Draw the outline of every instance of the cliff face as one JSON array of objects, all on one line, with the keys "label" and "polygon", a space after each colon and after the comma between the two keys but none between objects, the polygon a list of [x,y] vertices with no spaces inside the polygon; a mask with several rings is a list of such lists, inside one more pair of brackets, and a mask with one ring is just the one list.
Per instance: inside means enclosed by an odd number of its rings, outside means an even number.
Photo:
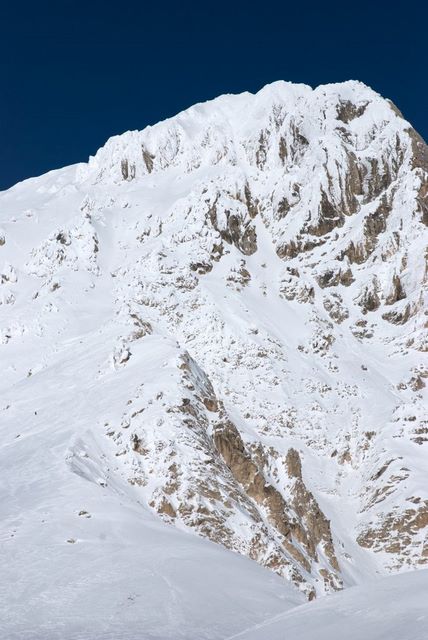
[{"label": "cliff face", "polygon": [[18,423],[35,446],[40,428],[65,466],[56,479],[59,486],[75,475],[100,485],[99,492],[114,491],[133,504],[148,508],[171,525],[205,537],[249,557],[291,580],[310,597],[362,581],[376,572],[396,571],[428,564],[428,467],[426,410],[427,345],[424,321],[428,208],[428,149],[422,140],[392,104],[358,82],[317,87],[276,83],[254,95],[224,96],[147,129],[113,138],[86,163],[27,181],[0,195],[1,311],[1,356],[4,366],[2,418],[9,427],[12,452],[21,442],[14,439]]}]

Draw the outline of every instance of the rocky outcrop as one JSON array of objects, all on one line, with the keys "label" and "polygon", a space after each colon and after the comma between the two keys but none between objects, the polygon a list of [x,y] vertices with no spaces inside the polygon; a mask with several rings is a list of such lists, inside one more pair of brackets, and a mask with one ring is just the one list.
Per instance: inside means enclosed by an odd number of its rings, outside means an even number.
[{"label": "rocky outcrop", "polygon": [[419,497],[409,498],[409,502],[414,502],[414,506],[398,513],[389,513],[379,517],[377,522],[360,533],[357,540],[360,546],[379,552],[390,554],[389,567],[395,569],[417,565],[423,566],[428,564],[428,541],[425,536],[428,526],[428,501],[422,502]]},{"label": "rocky outcrop", "polygon": [[349,100],[341,100],[338,105],[337,118],[346,124],[348,124],[353,120],[363,115],[369,103],[363,103],[358,105]]},{"label": "rocky outcrop", "polygon": [[302,468],[299,453],[294,449],[290,449],[287,454],[286,463],[288,473],[293,482],[291,487],[292,499],[292,506],[300,522],[300,526],[292,532],[307,551],[309,555],[314,561],[319,562],[317,548],[322,549],[323,554],[328,558],[332,571],[324,569],[321,574],[327,583],[336,588],[341,585],[339,565],[336,556],[329,522],[321,510],[313,495],[305,486],[302,476]]},{"label": "rocky outcrop", "polygon": [[[288,475],[292,482],[291,489],[292,500],[287,504],[280,492],[268,482],[263,472],[247,450],[235,426],[229,422],[217,424],[214,429],[213,436],[216,447],[236,480],[242,487],[247,495],[266,511],[269,522],[280,535],[284,548],[306,572],[317,571],[312,566],[312,561],[318,564],[320,560],[317,550],[321,547],[331,566],[319,570],[327,588],[337,589],[341,587],[340,571],[334,550],[329,523],[320,509],[314,497],[307,489],[302,479],[301,464],[299,453],[291,448],[287,454],[286,463]],[[299,549],[304,548],[304,555]]]}]

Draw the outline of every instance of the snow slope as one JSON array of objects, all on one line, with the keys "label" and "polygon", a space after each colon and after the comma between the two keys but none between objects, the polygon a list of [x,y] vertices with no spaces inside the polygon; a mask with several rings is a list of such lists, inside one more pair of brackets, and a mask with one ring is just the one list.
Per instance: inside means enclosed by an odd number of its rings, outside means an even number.
[{"label": "snow slope", "polygon": [[[223,96],[152,127],[110,139],[89,162],[30,179],[0,194],[0,402],[1,564],[2,616],[8,634],[30,632],[33,626],[58,636],[60,619],[68,614],[70,632],[80,632],[75,615],[86,604],[83,627],[95,612],[97,633],[114,624],[102,616],[112,608],[119,629],[129,617],[128,597],[152,589],[140,576],[157,574],[160,606],[134,607],[135,621],[148,631],[174,637],[221,637],[268,618],[295,602],[373,580],[376,576],[421,568],[428,562],[428,517],[425,308],[428,207],[428,150],[421,139],[391,103],[356,81],[318,88],[276,82],[255,95]],[[214,599],[218,584],[209,567],[218,566],[220,583],[232,585],[237,600],[230,609],[228,593]],[[252,607],[252,595],[237,586],[249,582],[263,605]],[[199,602],[214,602],[203,623]],[[180,550],[178,575],[172,575],[177,546]],[[174,616],[195,601],[179,621]]]},{"label": "snow slope", "polygon": [[424,570],[419,572],[411,572],[397,576],[390,576],[368,584],[363,587],[355,587],[317,602],[303,605],[296,608],[248,631],[231,636],[227,639],[252,640],[286,640],[290,638],[299,638],[299,640],[338,640],[342,638],[349,640],[360,640],[365,637],[374,640],[425,640],[428,636],[428,571]]},{"label": "snow slope", "polygon": [[[55,491],[60,474],[54,472],[45,486],[45,493],[38,491],[37,500],[3,525],[0,597],[1,606],[0,637],[9,640],[94,640],[177,639],[220,639],[240,630],[250,622],[257,623],[302,601],[298,594],[280,578],[246,559],[204,540],[190,537],[158,521],[143,508],[130,505],[123,494],[106,491],[100,498],[94,486],[82,487],[87,481],[76,476],[66,485],[62,482],[60,495]],[[20,486],[21,504],[35,494],[27,487]],[[39,473],[40,467],[29,462],[26,472]],[[30,449],[25,458],[31,461]],[[79,511],[88,511],[80,517]]]}]

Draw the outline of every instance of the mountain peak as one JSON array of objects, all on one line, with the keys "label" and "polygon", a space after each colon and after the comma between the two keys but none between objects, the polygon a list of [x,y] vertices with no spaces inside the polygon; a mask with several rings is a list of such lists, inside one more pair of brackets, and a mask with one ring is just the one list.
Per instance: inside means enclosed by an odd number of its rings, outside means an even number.
[{"label": "mountain peak", "polygon": [[350,150],[354,148],[367,148],[369,144],[381,140],[386,126],[391,130],[387,134],[391,140],[394,135],[404,135],[405,130],[410,127],[391,104],[363,84],[355,81],[320,86],[313,90],[309,87],[280,81],[266,86],[255,94],[224,95],[211,101],[193,106],[173,117],[141,131],[128,132],[110,139],[89,162],[88,167],[80,174],[83,179],[120,181],[124,175],[126,180],[139,179],[149,174],[179,166],[187,173],[205,166],[214,166],[227,163],[248,172],[260,168],[259,156],[267,153],[267,162],[263,163],[266,171],[283,170],[284,164],[279,147],[294,130],[307,142],[307,156],[317,154],[320,146],[336,145],[338,136],[342,137],[341,146]]},{"label": "mountain peak", "polygon": [[[16,549],[2,569],[19,573],[25,556],[26,591],[37,603],[50,602],[52,590],[40,584],[40,561],[33,558],[33,542],[43,539],[58,559],[51,584],[66,578],[82,602],[91,555],[105,546],[127,574],[135,557],[146,576],[159,570],[151,558],[178,544],[181,567],[189,567],[188,548],[194,543],[202,563],[231,562],[228,550],[246,557],[238,575],[249,574],[256,590],[261,574],[248,568],[250,560],[272,571],[275,595],[279,579],[288,585],[284,596],[293,604],[357,584],[366,585],[376,576],[427,565],[426,398],[426,250],[428,215],[428,149],[423,141],[390,102],[357,81],[316,87],[276,82],[253,94],[226,95],[191,108],[156,125],[111,138],[87,163],[29,180],[0,195],[0,279],[2,380],[0,413],[6,434],[0,460],[8,488],[1,531]],[[89,583],[97,590],[112,580],[98,566]],[[175,595],[184,587],[171,566],[164,576]]]}]

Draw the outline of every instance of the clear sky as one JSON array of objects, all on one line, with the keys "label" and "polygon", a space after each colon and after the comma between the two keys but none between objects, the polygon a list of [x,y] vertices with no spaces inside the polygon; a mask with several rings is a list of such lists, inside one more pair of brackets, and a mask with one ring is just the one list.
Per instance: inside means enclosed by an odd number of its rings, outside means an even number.
[{"label": "clear sky", "polygon": [[257,90],[267,83],[280,79],[315,85],[351,79],[361,80],[393,101],[424,137],[428,138],[427,98],[428,40],[428,10],[426,2],[410,0],[402,3],[380,0],[349,2],[274,2],[266,1],[170,2],[135,0],[53,0],[49,2],[5,0],[0,8],[0,57],[1,79],[0,102],[0,190],[18,181],[74,162],[85,161],[112,135],[131,129],[141,129],[198,102],[226,93]]}]

